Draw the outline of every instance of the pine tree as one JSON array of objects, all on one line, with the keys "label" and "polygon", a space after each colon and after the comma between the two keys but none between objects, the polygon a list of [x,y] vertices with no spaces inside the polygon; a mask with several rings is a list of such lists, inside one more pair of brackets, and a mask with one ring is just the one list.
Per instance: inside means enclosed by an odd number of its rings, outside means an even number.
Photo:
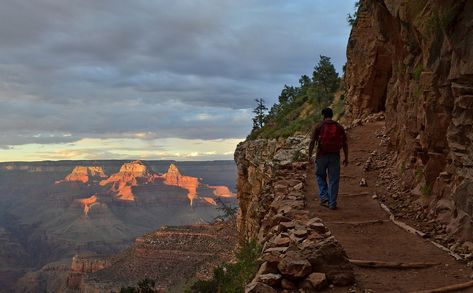
[{"label": "pine tree", "polygon": [[253,111],[255,115],[253,119],[253,130],[255,130],[259,129],[263,127],[265,118],[266,116],[266,112],[268,109],[265,104],[264,99],[260,98],[261,99],[255,99],[257,105]]},{"label": "pine tree", "polygon": [[338,89],[340,81],[338,74],[335,69],[334,65],[332,64],[329,57],[321,55],[318,64],[315,66],[313,74],[313,84],[316,89],[317,93],[317,99],[319,103],[332,98],[333,94]]}]

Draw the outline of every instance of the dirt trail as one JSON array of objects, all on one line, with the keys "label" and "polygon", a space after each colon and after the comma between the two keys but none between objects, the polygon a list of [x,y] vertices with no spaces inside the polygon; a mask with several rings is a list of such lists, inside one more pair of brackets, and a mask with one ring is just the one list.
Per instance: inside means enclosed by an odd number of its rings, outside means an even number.
[{"label": "dirt trail", "polygon": [[[390,222],[387,214],[380,206],[377,200],[372,197],[376,190],[383,187],[376,187],[376,172],[370,172],[363,175],[363,164],[367,159],[372,151],[378,147],[379,141],[376,137],[375,132],[384,126],[384,122],[376,122],[352,129],[349,133],[350,157],[350,166],[342,168],[340,188],[341,194],[338,199],[338,210],[332,210],[319,206],[318,192],[313,171],[308,175],[307,205],[313,216],[321,217],[346,251],[350,259],[358,259],[382,261],[391,261],[407,263],[420,262],[435,262],[441,264],[430,268],[416,269],[404,269],[362,268],[354,266],[357,280],[357,292],[409,292],[436,288],[459,283],[470,281],[471,269],[458,262],[425,239],[407,232]],[[373,221],[374,220],[385,220],[381,222],[354,226],[352,222]],[[359,182],[362,176],[366,176],[368,187],[359,187]],[[346,292],[348,289],[336,288],[331,292]],[[460,292],[473,292],[472,288]],[[358,167],[355,163],[362,163]]]}]

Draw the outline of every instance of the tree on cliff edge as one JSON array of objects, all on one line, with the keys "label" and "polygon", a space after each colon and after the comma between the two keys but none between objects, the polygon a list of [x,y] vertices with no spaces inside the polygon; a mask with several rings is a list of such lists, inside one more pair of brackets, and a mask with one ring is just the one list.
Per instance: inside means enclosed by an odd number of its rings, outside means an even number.
[{"label": "tree on cliff edge", "polygon": [[261,98],[259,99],[255,99],[257,105],[253,111],[255,115],[253,119],[253,131],[262,128],[264,124],[264,121],[266,117],[266,112],[268,109],[265,104],[264,100]]},{"label": "tree on cliff edge", "polygon": [[316,89],[316,96],[319,104],[334,97],[333,94],[338,88],[340,83],[340,79],[336,71],[334,66],[331,62],[329,57],[321,55],[318,64],[315,66],[313,74],[313,84]]}]

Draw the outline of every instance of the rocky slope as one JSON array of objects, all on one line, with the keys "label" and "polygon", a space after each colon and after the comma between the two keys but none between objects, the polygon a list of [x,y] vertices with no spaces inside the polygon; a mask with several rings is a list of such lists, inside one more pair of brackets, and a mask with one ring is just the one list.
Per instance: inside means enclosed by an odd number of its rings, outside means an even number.
[{"label": "rocky slope", "polygon": [[67,290],[85,292],[119,292],[121,287],[134,286],[146,277],[156,281],[156,288],[166,289],[183,281],[194,277],[203,278],[209,278],[213,267],[224,261],[228,261],[236,242],[236,232],[233,224],[226,221],[214,224],[166,227],[137,238],[130,247],[115,255],[106,258],[74,256],[67,280]]},{"label": "rocky slope", "polygon": [[346,110],[347,118],[353,121],[379,111],[385,111],[387,134],[392,149],[396,151],[395,161],[405,189],[412,191],[410,196],[417,196],[427,200],[429,218],[445,226],[450,237],[461,241],[473,238],[471,220],[473,213],[473,25],[473,2],[465,0],[424,0],[420,1],[362,0],[358,12],[358,18],[352,30],[347,49],[348,60],[345,78],[347,93]]},{"label": "rocky slope", "polygon": [[240,209],[238,224],[240,243],[255,238],[263,247],[260,269],[251,283],[246,287],[246,292],[279,292],[284,289],[289,290],[301,289],[305,292],[314,292],[322,289],[329,284],[345,286],[354,282],[353,271],[343,250],[331,233],[319,218],[310,218],[305,202],[304,189],[306,184],[308,140],[301,137],[294,137],[286,139],[270,140],[250,140],[239,144],[234,156],[238,167],[238,179],[237,184]]}]

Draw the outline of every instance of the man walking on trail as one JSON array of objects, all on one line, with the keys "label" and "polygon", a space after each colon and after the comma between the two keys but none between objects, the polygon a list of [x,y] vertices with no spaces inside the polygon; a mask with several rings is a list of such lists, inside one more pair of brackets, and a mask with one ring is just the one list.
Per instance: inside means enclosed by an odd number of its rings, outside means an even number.
[{"label": "man walking on trail", "polygon": [[[334,210],[337,209],[337,197],[339,188],[340,172],[340,150],[343,149],[344,153],[344,158],[343,162],[344,166],[348,166],[348,147],[346,135],[344,128],[338,123],[332,120],[333,112],[330,108],[322,109],[323,121],[317,124],[314,129],[311,138],[309,149],[309,160],[311,160],[313,148],[317,140],[316,165],[316,175],[320,193],[320,204]],[[328,176],[328,185],[327,182],[327,174]]]}]

